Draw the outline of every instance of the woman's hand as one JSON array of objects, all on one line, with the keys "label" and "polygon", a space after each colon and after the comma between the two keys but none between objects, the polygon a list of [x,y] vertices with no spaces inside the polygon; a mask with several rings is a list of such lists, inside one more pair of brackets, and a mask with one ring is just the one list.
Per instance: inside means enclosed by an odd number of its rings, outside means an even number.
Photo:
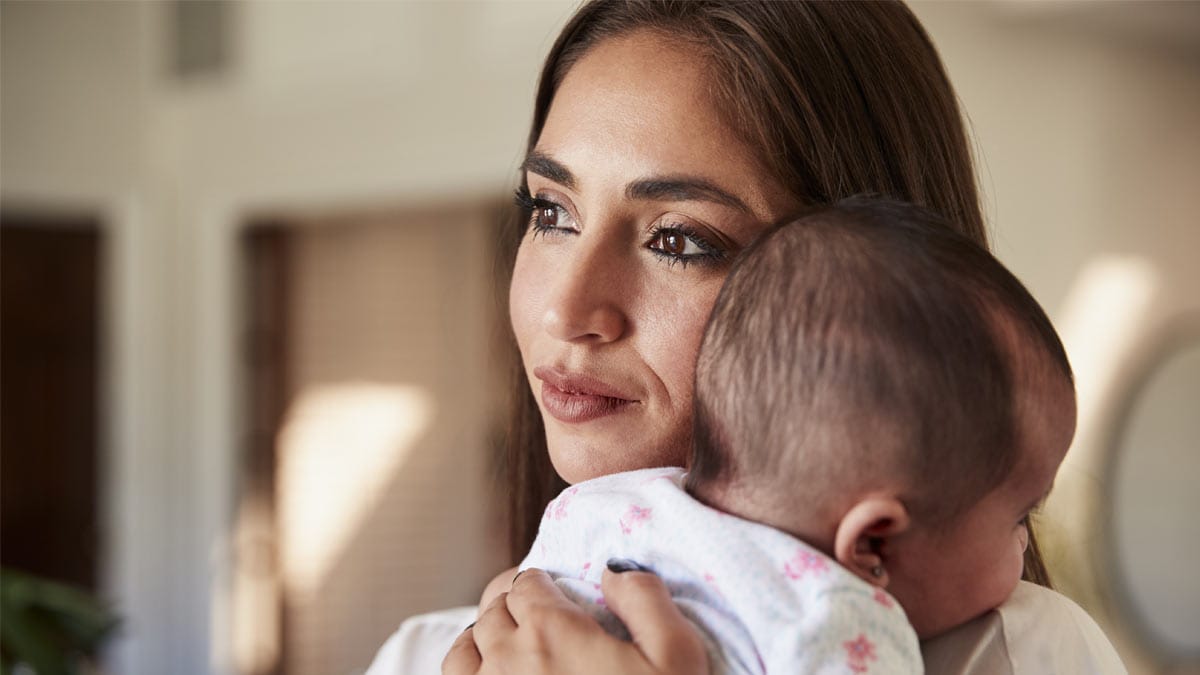
[{"label": "woman's hand", "polygon": [[481,614],[501,593],[508,592],[518,571],[518,567],[514,566],[500,573],[488,583],[483,592],[478,606]]},{"label": "woman's hand", "polygon": [[478,621],[455,641],[441,666],[445,675],[508,673],[536,674],[611,673],[656,675],[708,673],[707,653],[700,635],[675,606],[660,579],[651,573],[636,571],[618,573],[604,571],[602,589],[607,607],[625,623],[633,638],[632,644],[612,637],[561,592],[546,573],[533,569],[522,572],[512,584],[512,591],[498,595],[481,614]]}]

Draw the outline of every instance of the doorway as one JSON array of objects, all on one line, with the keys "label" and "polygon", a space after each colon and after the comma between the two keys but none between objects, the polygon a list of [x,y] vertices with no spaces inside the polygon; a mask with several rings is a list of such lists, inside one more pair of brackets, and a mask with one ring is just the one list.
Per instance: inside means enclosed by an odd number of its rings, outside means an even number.
[{"label": "doorway", "polygon": [[101,470],[98,395],[100,388],[102,234],[97,220],[90,218],[4,213],[0,214],[0,470],[0,565],[70,584],[93,592],[97,591],[98,553],[101,538],[97,480]]},{"label": "doorway", "polygon": [[243,234],[245,361],[249,420],[237,516],[234,613],[235,657],[240,673],[301,675],[362,670],[403,619],[421,612],[475,602],[484,583],[503,566],[505,551],[490,471],[501,367],[491,360],[495,320],[491,245],[499,207],[487,203],[360,214],[259,219]]}]

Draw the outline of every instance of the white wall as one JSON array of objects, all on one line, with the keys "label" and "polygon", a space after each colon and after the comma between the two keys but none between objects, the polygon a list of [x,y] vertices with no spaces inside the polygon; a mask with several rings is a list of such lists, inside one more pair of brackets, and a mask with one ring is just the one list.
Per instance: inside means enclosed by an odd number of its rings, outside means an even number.
[{"label": "white wall", "polygon": [[1074,10],[1041,11],[997,3],[915,3],[914,8],[937,44],[976,136],[982,185],[997,252],[1052,310],[1060,309],[1085,262],[1105,253],[1139,254],[1152,258],[1168,273],[1194,274],[1189,253],[1200,249],[1200,230],[1193,216],[1200,199],[1194,188],[1200,169],[1200,24],[1194,29],[1191,54],[1182,54],[1114,30],[1084,30],[1087,4],[1073,3]]},{"label": "white wall", "polygon": [[[221,672],[228,670],[228,531],[239,420],[234,352],[238,286],[234,261],[236,232],[252,213],[381,206],[499,194],[508,186],[523,142],[537,65],[571,6],[567,3],[237,3],[232,71],[214,79],[181,84],[167,77],[167,3],[5,2],[2,7],[2,193],[5,204],[67,205],[100,212],[108,229],[109,380],[106,586],[127,618],[127,629],[113,654],[111,669],[124,674]],[[917,4],[916,8],[942,53],[978,136],[982,174],[998,251],[1060,321],[1077,363],[1083,407],[1076,471],[1086,477],[1101,441],[1098,431],[1120,383],[1122,358],[1171,313],[1196,303],[1199,270],[1188,260],[1200,247],[1195,184],[1200,183],[1200,85],[1194,52],[1158,49],[1086,21],[1087,4],[1065,12],[1028,12],[1003,3]],[[1102,321],[1077,297],[1092,262],[1109,255],[1145,258],[1158,279],[1141,309],[1128,315],[1136,329],[1105,349],[1086,351]]]}]

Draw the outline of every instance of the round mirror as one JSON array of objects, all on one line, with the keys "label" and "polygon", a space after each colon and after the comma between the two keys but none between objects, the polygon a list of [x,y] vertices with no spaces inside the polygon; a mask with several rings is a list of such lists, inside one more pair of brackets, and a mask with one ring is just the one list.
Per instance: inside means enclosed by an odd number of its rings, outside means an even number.
[{"label": "round mirror", "polygon": [[1111,499],[1107,521],[1113,595],[1135,636],[1164,669],[1193,669],[1200,665],[1200,502],[1200,332],[1193,323],[1164,340],[1134,384],[1113,438],[1106,482]]}]

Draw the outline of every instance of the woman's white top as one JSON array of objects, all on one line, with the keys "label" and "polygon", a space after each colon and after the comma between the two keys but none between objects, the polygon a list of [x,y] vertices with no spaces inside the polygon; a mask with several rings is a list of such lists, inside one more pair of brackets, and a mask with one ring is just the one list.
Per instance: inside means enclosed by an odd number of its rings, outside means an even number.
[{"label": "woman's white top", "polygon": [[[1001,607],[922,645],[926,671],[931,675],[1045,675],[1061,673],[1110,675],[1127,672],[1111,644],[1091,617],[1071,600],[1053,591],[1022,581],[1012,595]],[[440,673],[440,663],[453,641],[476,619],[477,609],[472,605],[412,617],[405,621],[380,649],[366,675],[423,675]]]},{"label": "woman's white top", "polygon": [[475,605],[438,611],[412,617],[403,622],[400,627],[385,643],[377,654],[366,675],[419,675],[440,673],[442,660],[456,638],[477,618],[478,609]]},{"label": "woman's white top", "polygon": [[1116,651],[1095,621],[1072,600],[1047,588],[1022,581],[1002,606],[921,645],[927,673],[935,675],[984,674],[1011,675],[1035,675],[1065,673],[1094,674],[1123,674],[1127,672]]}]

